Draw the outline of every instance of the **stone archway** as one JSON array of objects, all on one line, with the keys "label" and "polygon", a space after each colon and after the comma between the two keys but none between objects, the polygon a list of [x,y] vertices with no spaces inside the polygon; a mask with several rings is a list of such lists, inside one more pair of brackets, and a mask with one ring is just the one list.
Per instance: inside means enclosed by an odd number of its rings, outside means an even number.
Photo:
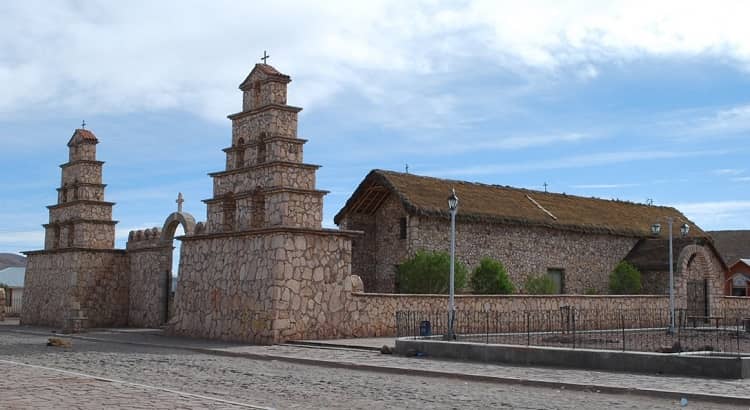
[{"label": "stone archway", "polygon": [[693,244],[684,247],[677,258],[675,291],[678,299],[678,307],[685,310],[689,316],[711,316],[717,312],[723,290],[723,283],[722,272],[717,259],[707,247],[697,244]]},{"label": "stone archway", "polygon": [[[178,227],[182,227],[185,236],[190,236],[195,233],[196,225],[195,218],[189,213],[179,211],[171,214],[166,218],[161,231],[160,242],[174,251],[174,240]],[[174,252],[169,252],[167,267],[162,275],[164,294],[164,299],[162,322],[166,323],[170,320],[174,313],[174,308],[179,286],[179,280],[177,280],[177,286],[173,286],[173,277],[179,277],[179,264],[175,272],[173,272],[173,262]],[[181,254],[177,256],[181,259]]]}]

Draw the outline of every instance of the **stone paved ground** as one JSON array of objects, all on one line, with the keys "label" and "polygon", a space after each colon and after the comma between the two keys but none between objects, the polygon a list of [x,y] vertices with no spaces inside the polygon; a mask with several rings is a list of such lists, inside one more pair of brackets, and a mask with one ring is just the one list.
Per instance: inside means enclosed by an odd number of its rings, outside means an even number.
[{"label": "stone paved ground", "polygon": [[[315,366],[282,361],[220,356],[175,348],[143,346],[75,339],[71,349],[47,347],[45,343],[49,334],[37,335],[17,333],[9,326],[0,329],[0,360],[29,364],[64,370],[241,403],[279,408],[329,408],[334,409],[421,408],[620,409],[672,409],[680,407],[676,400],[623,394],[605,394],[594,391],[574,391],[507,384],[469,381],[453,378],[440,378]],[[98,402],[99,398],[115,400],[129,399],[133,407],[196,407],[235,408],[229,404],[216,403],[161,390],[118,383],[101,383],[87,377],[49,374],[48,370],[35,368],[17,371],[6,366],[17,366],[4,362],[3,373],[12,370],[17,377],[0,380],[3,404],[16,408],[55,407],[60,393],[73,389],[72,400],[83,408],[119,406],[121,402]],[[260,347],[224,346],[220,349],[241,349],[289,356],[316,357],[365,363],[401,363],[405,366],[436,366],[442,369],[460,369],[460,364],[420,359],[408,359],[381,355],[371,352],[336,349],[320,349],[286,346]],[[131,342],[157,340],[159,336],[128,333],[87,334],[91,336],[118,338]],[[691,401],[690,407],[724,409],[736,407]],[[183,347],[205,345],[201,342],[181,340]],[[24,393],[23,385],[40,387],[29,394]],[[622,374],[621,379],[641,377]],[[15,402],[5,401],[10,396]],[[163,341],[176,342],[163,337]]]}]

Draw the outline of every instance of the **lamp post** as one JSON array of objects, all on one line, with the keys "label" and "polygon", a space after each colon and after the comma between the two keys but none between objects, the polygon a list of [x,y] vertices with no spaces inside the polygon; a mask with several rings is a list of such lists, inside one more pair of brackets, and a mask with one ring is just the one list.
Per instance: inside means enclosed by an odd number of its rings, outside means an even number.
[{"label": "lamp post", "polygon": [[449,314],[448,339],[451,340],[455,339],[454,325],[455,319],[455,238],[455,218],[458,206],[458,198],[455,192],[455,189],[452,189],[452,193],[447,199],[451,217],[450,249],[449,302]]},{"label": "lamp post", "polygon": [[[674,289],[674,280],[673,231],[674,217],[665,217],[666,221],[668,222],[669,232],[669,298],[670,320],[668,332],[670,334],[674,334],[675,324],[675,312]],[[658,223],[654,223],[651,228],[653,235],[659,235],[661,231],[661,225]],[[681,226],[680,230],[682,237],[688,236],[689,230],[689,225],[685,223]]]}]

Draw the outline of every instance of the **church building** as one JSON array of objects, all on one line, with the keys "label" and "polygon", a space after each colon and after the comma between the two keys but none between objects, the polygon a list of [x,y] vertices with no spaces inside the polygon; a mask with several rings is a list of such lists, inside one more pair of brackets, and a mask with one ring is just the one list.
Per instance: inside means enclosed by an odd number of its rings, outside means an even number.
[{"label": "church building", "polygon": [[[626,259],[640,263],[658,260],[658,270],[649,265],[643,276],[644,289],[663,294],[667,290],[668,254],[667,218],[674,218],[676,238],[680,236],[679,226],[686,223],[690,231],[681,246],[676,248],[675,263],[687,243],[705,248],[706,269],[724,271],[724,267],[703,231],[674,208],[537,191],[504,186],[448,180],[391,171],[373,170],[365,178],[334,219],[341,228],[364,231],[364,236],[353,242],[352,272],[361,276],[366,292],[395,292],[398,288],[396,271],[399,264],[420,250],[449,251],[450,227],[447,199],[453,188],[459,198],[456,234],[456,256],[471,272],[485,256],[497,259],[504,264],[516,288],[521,288],[529,276],[549,275],[556,284],[558,294],[608,294],[609,275],[619,262]],[[652,225],[659,223],[664,227],[656,237],[652,233]],[[707,285],[720,293],[721,281]],[[664,251],[657,255],[653,251],[658,248]]]}]

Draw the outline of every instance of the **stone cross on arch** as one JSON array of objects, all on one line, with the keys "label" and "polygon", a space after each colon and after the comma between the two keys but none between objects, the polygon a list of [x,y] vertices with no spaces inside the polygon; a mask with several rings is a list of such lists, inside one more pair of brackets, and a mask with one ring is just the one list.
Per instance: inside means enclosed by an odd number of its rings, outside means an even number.
[{"label": "stone cross on arch", "polygon": [[180,212],[182,212],[183,208],[184,198],[182,193],[180,192],[179,191],[178,196],[176,202],[178,206],[177,210],[178,214]]}]

